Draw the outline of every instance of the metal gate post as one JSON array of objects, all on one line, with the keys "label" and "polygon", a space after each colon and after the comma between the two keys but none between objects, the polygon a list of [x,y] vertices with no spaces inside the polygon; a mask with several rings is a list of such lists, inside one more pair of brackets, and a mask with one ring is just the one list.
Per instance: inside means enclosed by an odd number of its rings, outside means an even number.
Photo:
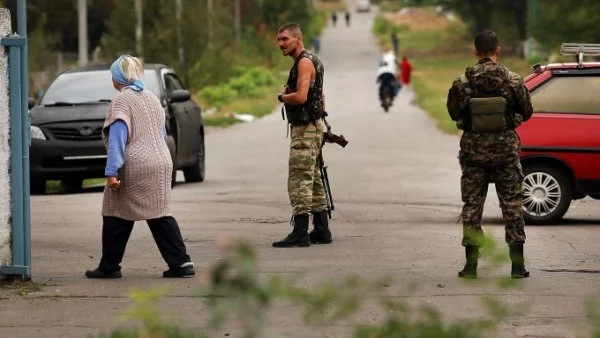
[{"label": "metal gate post", "polygon": [[[22,50],[26,45],[26,38],[13,34],[0,40],[0,44],[9,48],[9,66],[10,110],[10,164],[11,186],[11,213],[12,265],[0,265],[0,273],[7,275],[19,275],[23,279],[30,279],[31,275],[30,264],[30,230],[29,207],[29,188],[24,189],[29,176],[28,165],[28,152],[29,144],[28,140],[29,130],[24,130],[28,125],[27,92],[23,93]],[[25,163],[27,168],[25,172]]]}]

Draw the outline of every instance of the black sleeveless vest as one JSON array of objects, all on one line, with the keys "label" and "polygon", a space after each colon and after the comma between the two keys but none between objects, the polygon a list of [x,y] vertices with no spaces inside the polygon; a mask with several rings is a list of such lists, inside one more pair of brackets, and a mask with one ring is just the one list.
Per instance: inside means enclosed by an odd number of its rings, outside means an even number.
[{"label": "black sleeveless vest", "polygon": [[290,71],[287,83],[290,92],[297,92],[298,68],[298,64],[301,59],[305,57],[312,61],[316,73],[314,82],[310,84],[307,100],[303,105],[295,105],[285,104],[287,119],[292,124],[304,124],[318,120],[324,116],[323,103],[323,96],[322,94],[323,88],[324,68],[322,63],[315,54],[304,50],[300,55]]}]

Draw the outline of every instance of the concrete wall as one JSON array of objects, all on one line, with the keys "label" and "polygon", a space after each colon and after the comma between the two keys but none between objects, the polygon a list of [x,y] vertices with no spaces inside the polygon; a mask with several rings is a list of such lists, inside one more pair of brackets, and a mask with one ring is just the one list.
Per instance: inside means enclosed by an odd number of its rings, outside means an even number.
[{"label": "concrete wall", "polygon": [[[0,264],[11,264],[11,204],[9,166],[10,157],[9,136],[9,116],[8,63],[8,51],[2,46],[0,46]],[[6,9],[0,7],[0,38],[7,36],[11,33],[11,23],[10,12]]]}]

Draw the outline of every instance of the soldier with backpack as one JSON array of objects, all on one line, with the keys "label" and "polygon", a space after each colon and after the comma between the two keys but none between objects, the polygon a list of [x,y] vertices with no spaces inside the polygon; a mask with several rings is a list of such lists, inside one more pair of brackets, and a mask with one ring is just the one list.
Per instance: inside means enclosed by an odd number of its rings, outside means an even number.
[{"label": "soldier with backpack", "polygon": [[523,247],[526,240],[522,208],[523,196],[522,189],[523,175],[519,157],[521,142],[514,129],[531,117],[533,111],[528,90],[524,85],[522,77],[497,62],[500,51],[497,35],[493,31],[485,30],[475,37],[475,54],[479,61],[453,82],[448,94],[447,107],[449,115],[463,132],[460,142],[459,161],[462,169],[461,186],[461,193],[464,204],[461,215],[463,223],[463,235],[462,244],[465,248],[466,264],[457,276],[465,278],[476,278],[479,253],[479,249],[483,244],[483,232],[481,226],[483,208],[489,184],[493,176],[505,224],[505,239],[509,247],[509,253],[512,263],[511,278],[524,278],[529,276],[529,272],[525,269]]}]

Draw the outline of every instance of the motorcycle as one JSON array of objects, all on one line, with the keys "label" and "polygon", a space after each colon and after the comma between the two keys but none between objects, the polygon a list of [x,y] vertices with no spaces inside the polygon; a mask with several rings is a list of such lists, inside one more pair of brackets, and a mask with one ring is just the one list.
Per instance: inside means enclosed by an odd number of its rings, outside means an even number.
[{"label": "motorcycle", "polygon": [[381,104],[381,105],[386,113],[387,113],[389,109],[392,105],[393,99],[394,96],[391,88],[390,87],[386,87],[384,88],[383,88],[380,96]]}]

